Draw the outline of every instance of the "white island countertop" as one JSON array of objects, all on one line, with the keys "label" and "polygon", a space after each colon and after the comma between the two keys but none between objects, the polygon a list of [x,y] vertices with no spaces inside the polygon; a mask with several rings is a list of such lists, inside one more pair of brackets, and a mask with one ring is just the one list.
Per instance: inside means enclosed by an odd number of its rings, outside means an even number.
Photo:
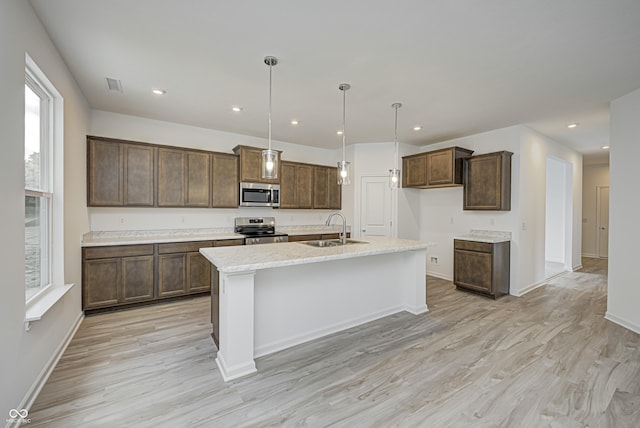
[{"label": "white island countertop", "polygon": [[203,248],[199,250],[219,271],[229,273],[281,267],[374,255],[426,249],[435,245],[428,242],[382,237],[369,236],[357,239],[358,243],[329,247],[316,247],[300,242],[281,243],[231,247]]}]

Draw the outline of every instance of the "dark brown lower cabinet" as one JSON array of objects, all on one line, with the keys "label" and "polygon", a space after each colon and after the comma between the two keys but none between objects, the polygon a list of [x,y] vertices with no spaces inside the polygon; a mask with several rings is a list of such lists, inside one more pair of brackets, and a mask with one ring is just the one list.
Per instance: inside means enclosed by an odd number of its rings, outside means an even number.
[{"label": "dark brown lower cabinet", "polygon": [[165,299],[209,292],[212,279],[212,266],[207,259],[198,252],[200,248],[216,246],[243,245],[242,238],[216,241],[203,241],[99,247],[83,247],[83,273],[82,288],[83,310],[89,311],[115,308],[141,302],[148,303]]},{"label": "dark brown lower cabinet", "polygon": [[138,245],[102,247],[83,248],[83,310],[117,306],[137,302],[149,301],[154,299],[154,249],[152,244]]},{"label": "dark brown lower cabinet", "polygon": [[510,277],[510,242],[488,243],[484,242],[460,240],[455,239],[454,244],[454,282],[456,288],[481,294],[496,298],[509,293]]}]

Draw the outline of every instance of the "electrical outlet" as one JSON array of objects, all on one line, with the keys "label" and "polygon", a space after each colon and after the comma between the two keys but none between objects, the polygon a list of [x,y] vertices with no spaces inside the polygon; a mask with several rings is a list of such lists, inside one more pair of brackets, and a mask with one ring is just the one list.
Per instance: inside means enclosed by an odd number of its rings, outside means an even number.
[{"label": "electrical outlet", "polygon": [[438,263],[438,257],[436,256],[431,256],[430,261],[431,259],[431,263],[436,264]]},{"label": "electrical outlet", "polygon": [[125,221],[124,222],[124,217],[120,217],[120,222],[122,225]]}]

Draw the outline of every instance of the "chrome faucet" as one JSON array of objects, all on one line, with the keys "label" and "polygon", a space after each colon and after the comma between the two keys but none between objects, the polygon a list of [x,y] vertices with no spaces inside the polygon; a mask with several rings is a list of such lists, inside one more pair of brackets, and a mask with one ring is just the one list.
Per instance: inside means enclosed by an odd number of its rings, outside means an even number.
[{"label": "chrome faucet", "polygon": [[347,226],[346,219],[342,213],[338,212],[333,212],[335,213],[331,213],[326,221],[326,225],[329,226],[332,218],[335,216],[339,216],[342,220],[342,232],[340,236],[340,243],[343,245],[347,243],[347,230],[346,232]]}]

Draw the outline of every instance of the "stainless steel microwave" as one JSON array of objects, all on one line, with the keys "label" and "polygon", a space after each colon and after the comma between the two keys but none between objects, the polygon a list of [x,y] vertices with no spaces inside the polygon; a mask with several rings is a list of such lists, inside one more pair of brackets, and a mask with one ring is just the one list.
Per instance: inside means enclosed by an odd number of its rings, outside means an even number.
[{"label": "stainless steel microwave", "polygon": [[280,185],[276,184],[251,183],[245,182],[240,182],[239,194],[240,196],[240,206],[249,207],[272,207],[276,208],[280,206]]}]

